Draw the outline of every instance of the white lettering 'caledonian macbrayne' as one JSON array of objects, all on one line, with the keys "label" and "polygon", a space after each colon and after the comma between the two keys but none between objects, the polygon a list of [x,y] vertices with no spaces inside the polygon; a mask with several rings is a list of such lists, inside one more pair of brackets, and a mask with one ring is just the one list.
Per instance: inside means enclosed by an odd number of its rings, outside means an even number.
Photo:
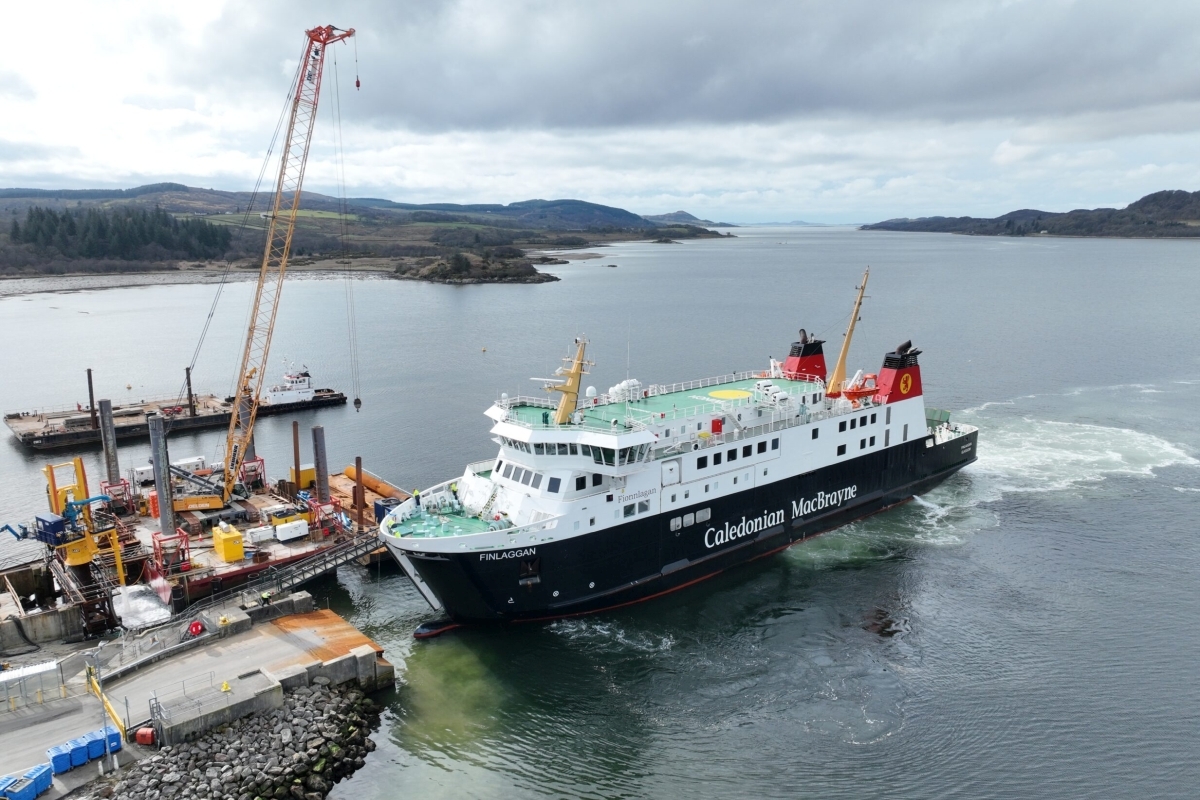
[{"label": "white lettering 'caledonian macbrayne'", "polygon": [[[738,524],[725,523],[721,528],[708,527],[704,536],[704,543],[708,549],[757,533],[784,522],[785,512],[781,510],[774,512],[764,512],[761,517],[747,520],[744,516]],[[839,507],[847,500],[855,498],[857,491],[857,484],[830,493],[818,492],[814,498],[792,501],[792,519],[796,519],[820,510]]]},{"label": "white lettering 'caledonian macbrayne'", "polygon": [[726,522],[723,528],[708,528],[705,533],[704,540],[706,547],[710,549],[714,547],[764,530],[772,526],[782,524],[784,520],[784,510],[773,512],[765,512],[761,517],[748,520],[743,516],[739,523],[735,525]]},{"label": "white lettering 'caledonian macbrayne'", "polygon": [[792,501],[793,520],[817,511],[840,506],[846,500],[855,498],[857,491],[857,486],[853,485],[831,493],[818,492],[814,498],[797,501]]}]

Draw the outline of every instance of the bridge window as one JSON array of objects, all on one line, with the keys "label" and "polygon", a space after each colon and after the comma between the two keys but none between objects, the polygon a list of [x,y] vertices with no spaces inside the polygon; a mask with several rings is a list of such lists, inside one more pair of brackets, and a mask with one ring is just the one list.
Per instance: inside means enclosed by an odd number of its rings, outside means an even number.
[{"label": "bridge window", "polygon": [[545,455],[544,447],[545,447],[543,443],[534,443],[534,454],[539,455]]},{"label": "bridge window", "polygon": [[525,470],[520,482],[524,485],[529,486],[531,482],[533,474],[531,470]]},{"label": "bridge window", "polygon": [[576,491],[582,491],[586,490],[587,486],[587,480],[586,476],[577,476],[575,480],[575,487]]},{"label": "bridge window", "polygon": [[511,477],[513,469],[513,466],[510,462],[505,468],[503,473],[503,477],[507,479]]},{"label": "bridge window", "polygon": [[569,446],[569,455],[578,455],[578,449],[576,444],[572,443]]},{"label": "bridge window", "polygon": [[587,456],[591,456],[591,446],[584,444],[579,446],[582,455]]},{"label": "bridge window", "polygon": [[543,476],[541,473],[536,473],[533,477],[531,485],[532,489],[539,489]]},{"label": "bridge window", "polygon": [[603,481],[603,476],[597,472],[592,475],[592,487],[600,486]]},{"label": "bridge window", "polygon": [[[551,477],[548,482],[547,487],[549,493],[558,493],[561,485],[561,479],[557,477]],[[593,523],[594,525],[594,518]]]},{"label": "bridge window", "polygon": [[567,443],[557,443],[557,455],[569,455],[568,447]]}]

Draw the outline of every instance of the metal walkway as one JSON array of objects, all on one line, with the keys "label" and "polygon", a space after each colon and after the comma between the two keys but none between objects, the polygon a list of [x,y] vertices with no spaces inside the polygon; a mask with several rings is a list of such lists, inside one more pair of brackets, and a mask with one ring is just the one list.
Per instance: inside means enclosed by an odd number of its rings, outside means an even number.
[{"label": "metal walkway", "polygon": [[249,595],[256,598],[265,592],[283,594],[311,580],[335,570],[339,567],[378,549],[382,545],[373,529],[369,527],[367,531],[312,556],[284,567],[270,568],[242,586],[212,596],[190,606],[180,613],[173,616],[172,621],[194,618],[197,612],[223,604],[232,599]]}]

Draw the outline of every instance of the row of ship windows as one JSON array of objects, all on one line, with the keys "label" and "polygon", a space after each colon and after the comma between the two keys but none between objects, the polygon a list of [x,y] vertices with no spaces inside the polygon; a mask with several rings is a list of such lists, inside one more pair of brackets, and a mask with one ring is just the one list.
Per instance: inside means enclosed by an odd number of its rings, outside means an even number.
[{"label": "row of ship windows", "polygon": [[[876,436],[860,439],[860,450],[875,446],[876,440]],[[847,448],[847,444],[842,444],[837,446],[837,455],[842,456],[846,454]],[[885,430],[884,447],[890,446],[890,429]],[[908,425],[904,424],[902,434],[902,441],[907,441],[908,429]]]},{"label": "row of ship windows", "polygon": [[581,455],[592,458],[594,463],[610,466],[622,466],[643,461],[650,453],[651,445],[647,444],[619,449],[595,447],[584,444],[568,443],[538,443],[530,444],[505,437],[500,437],[503,444],[510,448],[535,455]]},{"label": "row of ship windows", "polygon": [[[734,447],[723,454],[719,452],[713,453],[711,457],[713,466],[718,466],[722,464],[723,459],[727,462],[737,461],[738,455],[738,448]],[[696,469],[703,469],[708,468],[709,456],[698,456],[696,463]],[[746,458],[751,457],[755,449],[755,445],[744,445],[741,449],[741,457]],[[761,454],[767,452],[767,440],[757,442],[757,453]],[[773,438],[770,443],[770,450],[779,450],[779,438]]]},{"label": "row of ship windows", "polygon": [[670,531],[677,531],[682,528],[692,526],[693,524],[707,522],[711,517],[711,509],[706,508],[695,512],[672,518],[670,522]]},{"label": "row of ship windows", "polygon": [[[710,490],[715,491],[719,488],[719,481],[714,481],[711,483],[705,483],[703,487],[704,493],[708,493]],[[678,496],[677,492],[670,495],[670,502],[673,503],[677,502]],[[686,500],[690,499],[690,489],[683,491],[683,499]],[[748,472],[741,476],[745,481],[750,481],[750,473]],[[732,483],[736,486],[739,482],[739,477],[735,475],[732,479]],[[769,473],[769,468],[763,467],[762,474],[765,478]]]},{"label": "row of ship windows", "polygon": [[[849,429],[853,430],[857,427],[865,427],[868,423],[868,416],[864,414],[860,417],[852,418],[848,421],[849,425]],[[842,420],[839,424],[839,432],[845,432],[847,429],[847,420]],[[875,424],[877,420],[877,414],[873,413],[869,415],[869,424]],[[890,424],[890,407],[887,411],[887,424]],[[813,438],[817,438],[815,427]]]},{"label": "row of ship windows", "polygon": [[[510,462],[506,464],[502,461],[498,461],[496,471],[505,478],[535,489],[539,489],[543,479],[543,474]],[[557,477],[551,477],[547,483],[547,491],[551,493],[559,493],[561,486],[561,479]]]}]

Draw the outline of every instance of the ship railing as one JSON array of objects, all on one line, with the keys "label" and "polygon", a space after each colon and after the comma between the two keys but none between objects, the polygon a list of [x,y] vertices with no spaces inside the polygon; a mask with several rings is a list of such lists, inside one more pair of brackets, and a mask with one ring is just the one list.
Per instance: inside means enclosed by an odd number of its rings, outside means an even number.
[{"label": "ship railing", "polygon": [[466,470],[475,475],[480,475],[485,472],[489,472],[493,467],[496,461],[495,457],[487,460],[478,461],[467,465]]},{"label": "ship railing", "polygon": [[871,400],[863,398],[857,407],[850,406],[827,409],[821,408],[812,411],[807,405],[801,412],[772,420],[758,425],[738,427],[734,425],[727,426],[722,433],[703,436],[693,435],[655,449],[655,458],[669,458],[684,452],[689,452],[756,437],[764,434],[837,417],[859,414],[867,410],[881,408]]},{"label": "ship railing", "polygon": [[769,379],[769,370],[758,369],[741,371],[723,375],[666,385],[651,385],[647,388],[648,396],[655,396],[704,388],[754,378]]},{"label": "ship railing", "polygon": [[524,406],[537,407],[551,409],[557,408],[558,402],[548,397],[538,396],[516,395],[517,396],[502,397],[496,401],[496,405],[503,409],[510,410],[515,407]]}]

